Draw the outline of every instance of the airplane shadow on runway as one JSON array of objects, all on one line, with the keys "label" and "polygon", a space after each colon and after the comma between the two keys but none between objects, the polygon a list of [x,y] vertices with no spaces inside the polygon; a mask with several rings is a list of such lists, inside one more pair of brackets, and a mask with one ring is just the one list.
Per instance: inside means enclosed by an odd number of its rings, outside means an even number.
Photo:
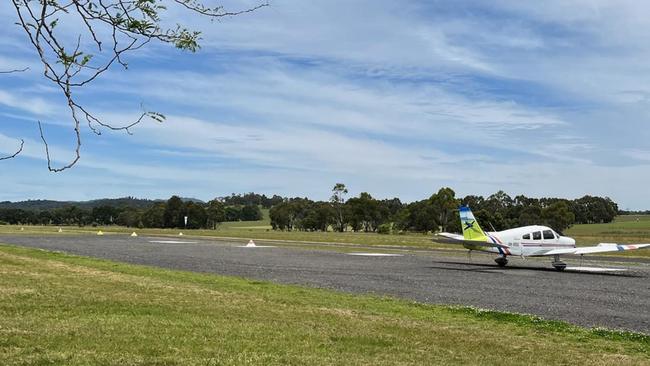
[{"label": "airplane shadow on runway", "polygon": [[521,267],[509,265],[503,268],[496,265],[481,263],[461,262],[439,261],[433,261],[433,263],[451,265],[460,265],[466,268],[443,266],[429,266],[425,268],[442,270],[468,272],[472,272],[494,274],[502,274],[502,271],[519,271],[524,270],[542,272],[549,272],[566,275],[571,274],[601,276],[610,276],[636,278],[643,278],[648,276],[637,273],[623,272],[590,272],[575,270],[570,270],[563,272],[558,271],[553,268],[541,267]]}]

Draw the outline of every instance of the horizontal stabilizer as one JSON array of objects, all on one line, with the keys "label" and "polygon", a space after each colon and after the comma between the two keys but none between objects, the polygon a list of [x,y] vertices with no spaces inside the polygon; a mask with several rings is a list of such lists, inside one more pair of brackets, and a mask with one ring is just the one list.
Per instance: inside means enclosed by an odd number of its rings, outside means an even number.
[{"label": "horizontal stabilizer", "polygon": [[465,244],[474,246],[493,247],[510,248],[508,245],[502,244],[493,243],[485,241],[473,240],[466,240],[463,235],[443,232],[436,234],[432,240],[437,243],[452,244]]}]

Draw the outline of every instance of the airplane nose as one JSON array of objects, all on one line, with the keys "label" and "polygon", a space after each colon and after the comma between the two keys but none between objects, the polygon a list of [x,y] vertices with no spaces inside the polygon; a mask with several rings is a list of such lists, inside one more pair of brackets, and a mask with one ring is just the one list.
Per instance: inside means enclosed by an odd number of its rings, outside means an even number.
[{"label": "airplane nose", "polygon": [[564,237],[564,238],[567,242],[568,244],[575,245],[576,243],[575,239],[567,237]]}]

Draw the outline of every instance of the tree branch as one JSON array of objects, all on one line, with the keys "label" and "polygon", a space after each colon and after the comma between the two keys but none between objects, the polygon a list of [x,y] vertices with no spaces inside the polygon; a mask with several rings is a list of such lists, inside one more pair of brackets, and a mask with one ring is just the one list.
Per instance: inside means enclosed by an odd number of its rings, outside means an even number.
[{"label": "tree branch", "polygon": [[[75,157],[71,162],[59,168],[53,168],[48,143],[43,132],[42,123],[38,121],[41,139],[45,146],[48,168],[51,172],[60,172],[73,166],[80,160],[81,139],[80,122],[84,122],[93,133],[100,135],[102,128],[131,134],[131,128],[140,123],[147,117],[159,122],[164,121],[165,116],[157,112],[143,111],[135,121],[118,126],[103,121],[79,103],[75,96],[80,88],[89,85],[116,63],[127,69],[124,54],[137,50],[153,40],[169,43],[183,50],[195,51],[199,48],[200,32],[187,29],[181,25],[171,28],[164,28],[161,21],[161,14],[168,10],[166,5],[174,5],[201,16],[212,18],[230,17],[252,12],[270,5],[266,2],[241,11],[227,12],[223,6],[209,7],[198,0],[12,0],[18,19],[17,24],[25,31],[43,66],[43,76],[58,86],[68,105],[76,138]],[[82,21],[78,36],[73,40],[57,27],[60,17],[66,21],[75,18]],[[27,71],[23,70],[13,70],[0,73]]]},{"label": "tree branch", "polygon": [[20,154],[23,150],[24,145],[24,141],[22,138],[21,141],[20,147],[13,155],[2,157],[0,157],[0,161],[14,158]]},{"label": "tree branch", "polygon": [[26,67],[22,69],[17,69],[5,71],[0,71],[0,74],[8,74],[15,73],[24,72],[30,69],[28,68],[30,67]]},{"label": "tree branch", "polygon": [[64,166],[60,168],[53,168],[50,154],[49,150],[49,146],[43,132],[42,125],[40,121],[38,121],[38,125],[41,139],[43,142],[45,147],[48,169],[51,172],[61,172],[72,167],[79,161],[80,157],[81,140],[78,125],[78,123],[75,129],[77,139],[76,140],[75,158],[71,162]]}]

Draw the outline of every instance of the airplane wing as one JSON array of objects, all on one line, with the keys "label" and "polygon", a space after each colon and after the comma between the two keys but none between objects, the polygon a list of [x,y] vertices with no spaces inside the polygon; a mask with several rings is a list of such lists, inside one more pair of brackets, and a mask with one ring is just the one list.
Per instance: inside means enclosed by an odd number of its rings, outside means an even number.
[{"label": "airplane wing", "polygon": [[476,246],[493,247],[510,248],[510,246],[503,244],[495,243],[486,241],[472,240],[466,240],[463,235],[443,232],[441,233],[437,233],[433,239],[434,242],[450,244],[466,244]]},{"label": "airplane wing", "polygon": [[593,254],[597,253],[618,252],[648,248],[650,248],[650,244],[646,244],[624,245],[612,243],[601,243],[596,246],[561,249],[556,249],[542,254],[542,256],[561,255],[571,254],[576,255]]}]

